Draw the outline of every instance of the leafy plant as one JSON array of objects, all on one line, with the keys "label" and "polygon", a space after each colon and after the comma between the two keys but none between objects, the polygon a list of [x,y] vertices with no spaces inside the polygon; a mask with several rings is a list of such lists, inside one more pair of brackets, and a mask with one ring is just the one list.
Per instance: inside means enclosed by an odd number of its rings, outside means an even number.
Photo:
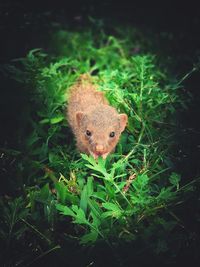
[{"label": "leafy plant", "polygon": [[[142,240],[147,243],[154,237],[157,241],[153,249],[157,254],[168,250],[168,244],[161,237],[163,233],[171,233],[175,227],[179,225],[180,221],[174,212],[173,207],[183,202],[183,195],[194,188],[190,184],[186,185],[182,184],[180,175],[175,172],[171,156],[174,145],[174,129],[176,129],[176,110],[184,108],[185,102],[180,93],[181,83],[171,78],[166,69],[160,69],[158,59],[150,53],[144,54],[141,47],[137,53],[133,54],[133,32],[125,37],[121,31],[118,36],[108,35],[103,31],[97,34],[92,31],[77,32],[60,31],[52,35],[52,54],[45,53],[40,49],[31,50],[25,58],[15,60],[12,65],[6,67],[11,77],[26,87],[30,108],[27,114],[28,130],[23,133],[24,141],[21,151],[21,170],[23,174],[24,194],[24,200],[27,204],[22,214],[14,218],[14,224],[18,221],[17,217],[29,214],[29,222],[25,223],[26,228],[31,223],[37,226],[35,229],[47,227],[48,245],[57,247],[54,237],[50,234],[50,229],[56,229],[56,225],[63,221],[67,222],[66,229],[62,230],[66,236],[76,239],[82,244],[95,244],[99,241],[103,241],[112,248],[119,242],[138,242]],[[129,116],[128,126],[121,138],[115,152],[105,160],[99,157],[98,161],[84,154],[80,156],[76,150],[74,140],[65,118],[65,112],[68,90],[81,73],[90,73],[99,89],[104,91],[109,102],[121,112],[125,112]],[[14,235],[12,224],[8,233]],[[17,235],[25,231],[22,227]],[[4,239],[5,232],[0,232]],[[17,198],[14,203],[18,203]]]}]

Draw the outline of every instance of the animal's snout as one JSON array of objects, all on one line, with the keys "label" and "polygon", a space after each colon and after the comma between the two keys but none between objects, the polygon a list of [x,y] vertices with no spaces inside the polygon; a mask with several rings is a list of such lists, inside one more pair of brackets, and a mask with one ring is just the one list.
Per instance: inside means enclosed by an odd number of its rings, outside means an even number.
[{"label": "animal's snout", "polygon": [[104,151],[104,146],[102,145],[96,145],[95,148],[96,152],[99,152],[100,153]]},{"label": "animal's snout", "polygon": [[99,157],[102,157],[103,159],[107,159],[106,158],[109,153],[109,151],[107,151],[106,146],[102,144],[98,144],[94,145],[94,146],[92,151],[89,151],[92,156],[96,159]]}]

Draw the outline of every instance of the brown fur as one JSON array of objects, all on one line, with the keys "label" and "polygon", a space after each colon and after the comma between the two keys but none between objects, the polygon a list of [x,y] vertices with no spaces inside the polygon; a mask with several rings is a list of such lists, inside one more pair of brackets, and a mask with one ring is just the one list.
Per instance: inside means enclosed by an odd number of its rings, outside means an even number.
[{"label": "brown fur", "polygon": [[[96,91],[96,86],[92,83],[92,79],[88,74],[83,74],[74,85],[70,89],[68,101],[67,113],[68,121],[76,138],[77,142],[77,146],[80,151],[85,153],[90,154],[95,158],[101,155],[104,159],[110,152],[114,151],[116,145],[122,132],[126,126],[127,120],[127,114],[118,114],[115,108],[110,106],[108,102],[105,98],[103,92]],[[110,133],[115,132],[115,137],[110,137]],[[92,134],[89,136],[87,135],[88,131]]]}]

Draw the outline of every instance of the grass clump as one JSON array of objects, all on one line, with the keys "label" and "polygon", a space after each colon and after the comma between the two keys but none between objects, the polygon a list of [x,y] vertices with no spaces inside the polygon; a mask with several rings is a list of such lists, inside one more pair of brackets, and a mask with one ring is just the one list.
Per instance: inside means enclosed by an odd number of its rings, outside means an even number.
[{"label": "grass clump", "polygon": [[[46,240],[44,247],[48,250],[60,247],[55,237],[56,230],[67,239],[75,240],[82,244],[95,244],[99,241],[103,241],[111,247],[115,247],[118,242],[133,242],[147,244],[155,253],[166,252],[169,248],[170,238],[176,226],[180,226],[180,221],[174,212],[174,206],[183,202],[183,194],[193,188],[189,185],[182,185],[180,175],[176,173],[171,158],[175,141],[174,137],[176,126],[176,110],[184,107],[184,102],[179,94],[180,83],[169,76],[167,70],[159,68],[158,59],[152,54],[134,50],[134,40],[132,36],[117,36],[107,35],[103,32],[96,34],[92,31],[78,32],[61,31],[54,34],[52,41],[53,46],[50,54],[46,53],[39,49],[31,50],[25,58],[15,60],[15,64],[7,66],[10,76],[16,80],[25,88],[28,100],[28,108],[24,120],[24,130],[19,131],[24,141],[20,148],[20,161],[17,167],[20,171],[20,189],[23,193],[26,213],[20,220],[24,227],[34,232],[39,239]],[[104,91],[109,102],[121,112],[125,112],[129,116],[128,126],[121,138],[115,152],[104,161],[101,157],[97,162],[93,158],[76,151],[74,139],[66,121],[65,116],[67,90],[81,74],[87,72],[94,76],[95,83],[99,86],[99,90]],[[65,221],[65,228],[61,229],[57,226]],[[23,238],[23,230],[19,238]]]}]

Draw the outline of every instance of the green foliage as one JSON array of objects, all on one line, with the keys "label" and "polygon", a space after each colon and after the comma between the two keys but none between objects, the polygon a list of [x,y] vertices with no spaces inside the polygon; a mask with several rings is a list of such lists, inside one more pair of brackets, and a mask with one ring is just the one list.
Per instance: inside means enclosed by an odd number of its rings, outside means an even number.
[{"label": "green foliage", "polygon": [[[29,101],[30,110],[27,114],[27,120],[29,124],[29,131],[23,133],[24,143],[22,149],[21,170],[23,174],[24,194],[24,200],[27,204],[23,212],[12,212],[12,220],[8,210],[3,212],[9,217],[3,227],[8,228],[1,231],[1,237],[5,240],[10,240],[10,235],[15,236],[22,233],[13,231],[13,227],[18,221],[29,213],[29,221],[36,225],[35,229],[45,222],[45,227],[53,229],[59,221],[67,221],[68,226],[63,230],[65,234],[78,240],[82,244],[90,244],[102,240],[111,246],[117,241],[135,242],[142,239],[148,242],[154,235],[158,243],[154,248],[157,254],[168,249],[165,241],[161,240],[156,230],[159,225],[165,233],[170,233],[179,222],[176,216],[171,216],[169,210],[179,202],[184,192],[189,191],[187,185],[181,185],[181,176],[174,172],[172,161],[170,157],[174,143],[173,135],[176,124],[176,109],[183,109],[184,103],[179,92],[180,84],[169,76],[166,69],[161,69],[154,55],[141,53],[133,54],[133,34],[129,36],[121,32],[118,37],[110,35],[106,35],[103,31],[97,34],[92,31],[78,32],[69,32],[61,30],[53,34],[51,47],[53,55],[45,53],[39,49],[35,49],[29,52],[25,58],[16,60],[6,68],[12,77],[25,87]],[[73,84],[79,75],[86,72],[99,74],[94,77],[94,81],[106,95],[110,103],[117,108],[119,112],[124,112],[129,116],[128,127],[122,136],[114,154],[110,155],[105,161],[101,157],[96,161],[90,156],[84,154],[80,156],[76,151],[74,139],[66,122],[65,115],[68,88]],[[9,207],[13,210],[17,210],[19,198]],[[51,243],[54,239],[48,233],[48,238],[44,236]],[[41,233],[43,229],[35,231]],[[24,227],[19,230],[24,232]]]},{"label": "green foliage", "polygon": [[19,227],[19,223],[22,219],[27,217],[28,210],[25,209],[24,204],[22,198],[16,198],[13,202],[9,200],[7,205],[2,201],[0,202],[0,206],[2,213],[1,221],[1,225],[0,236],[8,246],[12,242],[12,238],[19,239],[20,237],[26,229],[26,227]]}]

